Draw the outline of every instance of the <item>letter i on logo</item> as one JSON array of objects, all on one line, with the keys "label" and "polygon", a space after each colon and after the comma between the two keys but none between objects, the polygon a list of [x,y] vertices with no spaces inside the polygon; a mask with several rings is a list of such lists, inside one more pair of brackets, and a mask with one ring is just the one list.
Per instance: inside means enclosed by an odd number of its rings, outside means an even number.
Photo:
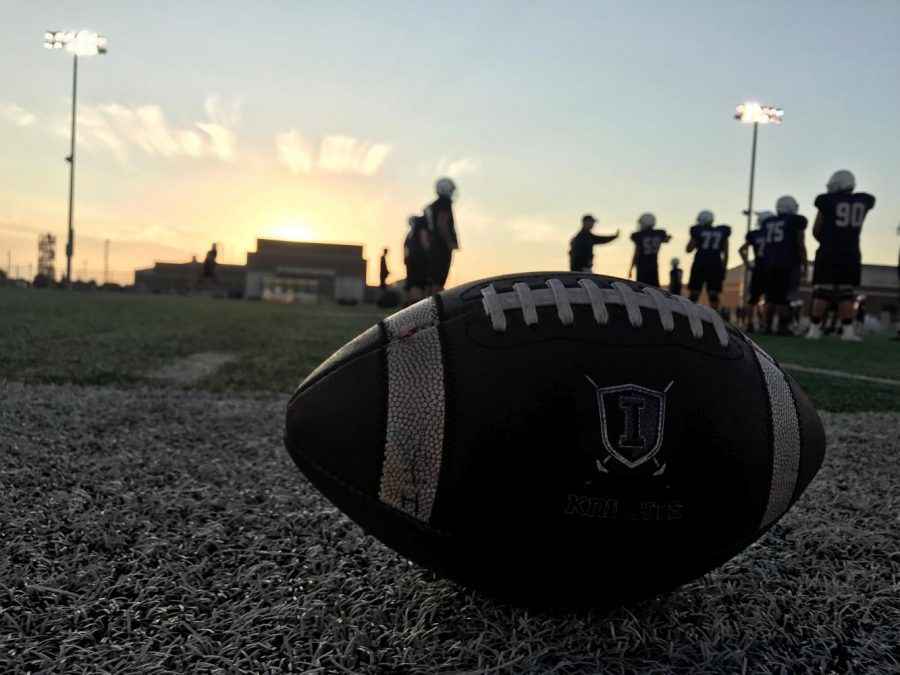
[{"label": "letter i on logo", "polygon": [[641,411],[644,407],[645,403],[643,398],[632,396],[623,395],[619,397],[618,404],[624,415],[624,433],[619,436],[619,446],[624,449],[631,449],[642,451],[646,449],[646,441],[645,437],[641,435]]},{"label": "letter i on logo", "polygon": [[[653,459],[662,446],[665,423],[666,394],[675,382],[671,382],[662,392],[631,384],[600,388],[590,377],[584,376],[595,388],[599,408],[602,442],[610,457],[597,465],[599,470],[606,472],[609,458],[614,458],[628,469],[633,469]],[[658,474],[666,468],[654,460]]]}]

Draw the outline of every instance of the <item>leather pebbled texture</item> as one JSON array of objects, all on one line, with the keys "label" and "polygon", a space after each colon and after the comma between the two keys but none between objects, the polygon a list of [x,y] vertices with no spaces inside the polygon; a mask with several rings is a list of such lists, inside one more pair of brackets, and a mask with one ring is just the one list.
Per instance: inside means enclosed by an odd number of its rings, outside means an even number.
[{"label": "leather pebbled texture", "polygon": [[[404,490],[427,494],[428,509],[410,508],[384,497],[381,483],[388,432],[372,415],[388,417],[386,365],[391,346],[366,347],[342,365],[340,360],[289,408],[286,439],[294,459],[321,490],[368,531],[421,564],[482,591],[526,604],[611,606],[668,589],[714,568],[756,540],[802,493],[823,460],[824,438],[819,418],[796,384],[778,369],[764,372],[749,340],[729,325],[725,347],[707,322],[698,340],[686,316],[675,314],[668,333],[655,309],[642,306],[638,329],[624,305],[608,304],[608,321],[601,326],[590,304],[571,305],[571,325],[564,325],[555,306],[537,306],[528,326],[521,310],[506,310],[503,333],[496,330],[482,300],[482,290],[490,284],[497,293],[510,293],[517,282],[538,290],[557,278],[567,290],[587,277],[603,290],[621,279],[566,273],[539,273],[486,279],[442,293],[438,299],[443,396],[443,446],[439,462],[439,479],[428,478],[423,491],[406,474]],[[368,402],[362,427],[338,423],[327,410],[350,385],[366,391],[353,396]],[[785,484],[773,450],[785,419],[798,426],[799,455]],[[430,431],[436,413],[410,398],[408,415],[420,415]],[[405,446],[398,460],[420,466],[416,448]],[[785,400],[770,401],[769,390],[789,393]],[[390,329],[378,328],[389,346]],[[638,294],[641,284],[626,282]],[[394,464],[390,476],[404,473]],[[403,385],[410,392],[423,385]],[[774,406],[797,406],[787,412]]]}]

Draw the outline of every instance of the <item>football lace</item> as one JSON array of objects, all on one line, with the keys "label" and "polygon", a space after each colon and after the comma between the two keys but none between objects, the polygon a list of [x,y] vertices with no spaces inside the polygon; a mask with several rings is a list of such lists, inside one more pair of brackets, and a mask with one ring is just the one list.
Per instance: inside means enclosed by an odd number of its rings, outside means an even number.
[{"label": "football lace", "polygon": [[580,279],[577,287],[567,287],[558,279],[549,279],[546,283],[547,288],[532,289],[528,284],[520,282],[513,284],[513,291],[498,293],[492,284],[482,289],[483,306],[495,332],[502,333],[507,329],[506,311],[521,310],[526,326],[538,326],[538,307],[555,306],[560,322],[566,326],[574,325],[573,305],[590,305],[596,324],[605,325],[609,322],[608,304],[624,306],[630,326],[640,328],[643,324],[642,307],[657,311],[662,328],[668,333],[673,332],[675,324],[673,315],[678,314],[686,317],[693,336],[699,340],[704,336],[704,322],[711,325],[722,347],[728,347],[729,338],[725,322],[716,311],[706,306],[698,305],[683,297],[668,295],[655,288],[645,287],[637,291],[624,282],[615,281],[610,284],[611,288],[601,288],[591,279]]}]

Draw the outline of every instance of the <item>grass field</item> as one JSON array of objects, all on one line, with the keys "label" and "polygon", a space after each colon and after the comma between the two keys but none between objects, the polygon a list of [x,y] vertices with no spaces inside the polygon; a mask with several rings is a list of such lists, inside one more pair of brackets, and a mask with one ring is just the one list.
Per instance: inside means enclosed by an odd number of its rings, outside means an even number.
[{"label": "grass field", "polygon": [[[825,465],[802,499],[762,540],[712,573],[665,596],[610,612],[542,614],[498,603],[431,576],[372,539],[317,493],[296,469],[281,444],[284,404],[300,378],[346,340],[379,319],[373,308],[303,307],[189,298],[0,290],[0,640],[0,673],[568,673],[597,672],[810,673],[900,673],[900,501],[900,387],[797,371],[795,375],[821,410],[829,442]],[[862,344],[770,338],[757,341],[782,362],[900,381],[900,344],[873,339]],[[206,377],[182,380],[159,376],[172,364],[196,354],[228,355],[230,360]]]},{"label": "grass field", "polygon": [[196,353],[211,352],[232,354],[237,358],[198,385],[201,389],[215,391],[260,391],[291,392],[301,378],[346,341],[381,318],[372,307],[327,307],[286,305],[164,296],[96,293],[0,292],[0,377],[40,383],[111,384],[118,386],[173,386],[152,376],[157,370],[173,360]]},{"label": "grass field", "polygon": [[[0,378],[30,382],[138,386],[173,386],[173,382],[153,377],[160,368],[178,358],[206,352],[234,355],[234,359],[202,381],[184,386],[211,391],[270,391],[288,394],[303,376],[350,338],[376,322],[382,315],[370,306],[352,307],[282,305],[162,296],[110,294],[0,291]],[[755,336],[756,342],[781,362],[900,381],[900,344],[883,338],[870,338],[858,345],[827,338],[815,343],[800,339]],[[900,411],[900,387],[796,371],[791,372],[819,408],[834,411]]]}]

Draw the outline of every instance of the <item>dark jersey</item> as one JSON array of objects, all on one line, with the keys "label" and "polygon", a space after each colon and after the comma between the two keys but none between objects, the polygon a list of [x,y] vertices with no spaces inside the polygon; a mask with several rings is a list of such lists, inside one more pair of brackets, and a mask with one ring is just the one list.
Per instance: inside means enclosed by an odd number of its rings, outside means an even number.
[{"label": "dark jersey", "polygon": [[570,242],[570,269],[573,271],[579,271],[586,268],[591,268],[593,264],[593,246],[597,244],[605,244],[616,238],[612,236],[595,235],[589,231],[581,229]]},{"label": "dark jersey", "polygon": [[731,233],[731,228],[726,225],[713,226],[696,224],[690,228],[690,236],[697,242],[697,252],[695,258],[695,263],[712,263],[721,264],[721,252],[726,249],[728,237]]},{"label": "dark jersey", "polygon": [[754,267],[759,267],[765,264],[765,245],[766,233],[760,229],[749,231],[745,238],[746,243],[753,249],[754,257]]},{"label": "dark jersey", "polygon": [[854,259],[859,257],[859,237],[863,222],[869,210],[874,207],[875,199],[872,195],[865,193],[828,193],[817,196],[815,204],[825,220],[818,238],[821,250],[826,251],[832,259]]},{"label": "dark jersey", "polygon": [[770,268],[793,267],[800,264],[800,251],[798,239],[798,233],[804,231],[807,225],[807,220],[804,216],[796,215],[773,215],[762,221],[759,231],[765,235],[764,251],[766,266]]},{"label": "dark jersey", "polygon": [[669,287],[671,293],[681,294],[683,271],[681,268],[673,268],[670,272],[670,280]]},{"label": "dark jersey", "polygon": [[428,220],[423,215],[415,219],[414,224],[410,227],[406,238],[404,242],[404,261],[407,262],[411,259],[425,257],[426,251],[422,244],[422,238],[421,233],[428,230]]},{"label": "dark jersey", "polygon": [[451,241],[458,247],[458,241],[452,209],[452,203],[450,199],[446,197],[441,196],[425,208],[430,236],[431,247],[435,247],[439,250],[450,250],[447,244],[438,232],[437,227],[438,214],[445,212],[449,215],[448,227]]},{"label": "dark jersey", "polygon": [[668,235],[664,230],[652,229],[643,229],[631,234],[631,240],[635,243],[637,250],[636,262],[638,267],[657,267],[658,263],[658,254],[661,244],[666,240]]}]

